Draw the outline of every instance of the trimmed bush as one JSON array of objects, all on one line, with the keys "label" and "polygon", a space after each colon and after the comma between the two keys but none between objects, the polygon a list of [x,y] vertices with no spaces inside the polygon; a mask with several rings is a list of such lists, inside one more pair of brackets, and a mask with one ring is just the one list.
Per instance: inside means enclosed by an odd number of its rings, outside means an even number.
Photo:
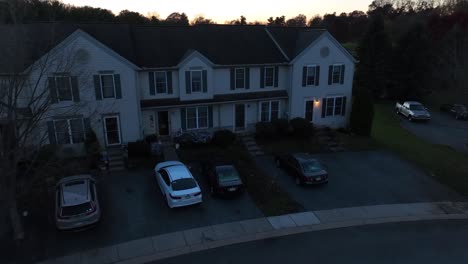
[{"label": "trimmed bush", "polygon": [[310,122],[303,118],[295,118],[289,121],[292,128],[292,133],[294,137],[306,138],[310,138],[313,134],[313,126]]},{"label": "trimmed bush", "polygon": [[212,143],[215,145],[222,147],[227,147],[233,143],[236,138],[236,134],[229,130],[223,129],[225,130],[219,130],[215,132],[212,139]]},{"label": "trimmed bush", "polygon": [[100,146],[95,133],[93,130],[89,130],[86,135],[85,146],[87,157],[88,162],[91,169],[94,169],[98,167],[98,163],[100,158]]},{"label": "trimmed bush", "polygon": [[279,136],[283,136],[282,137],[290,135],[289,134],[289,121],[286,119],[277,119],[272,122],[274,125]]},{"label": "trimmed bush", "polygon": [[278,134],[277,130],[274,124],[270,122],[260,122],[256,123],[256,135],[254,135],[258,138],[266,139],[270,139],[277,138]]},{"label": "trimmed bush", "polygon": [[150,157],[151,153],[150,143],[149,145],[146,141],[140,140],[139,141],[133,142],[129,142],[128,145],[128,154],[129,158],[144,157]]}]

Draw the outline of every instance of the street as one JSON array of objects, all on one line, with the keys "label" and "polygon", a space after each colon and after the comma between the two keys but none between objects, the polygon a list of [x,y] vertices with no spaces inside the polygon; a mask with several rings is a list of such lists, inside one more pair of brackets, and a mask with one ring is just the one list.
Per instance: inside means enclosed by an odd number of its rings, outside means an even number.
[{"label": "street", "polygon": [[409,263],[413,264],[420,263],[468,263],[468,251],[466,251],[466,237],[468,237],[468,220],[445,220],[441,221],[429,221],[372,225],[306,233],[271,239],[262,240],[204,251],[159,261],[153,264],[198,263],[216,263],[220,264],[237,263]]}]

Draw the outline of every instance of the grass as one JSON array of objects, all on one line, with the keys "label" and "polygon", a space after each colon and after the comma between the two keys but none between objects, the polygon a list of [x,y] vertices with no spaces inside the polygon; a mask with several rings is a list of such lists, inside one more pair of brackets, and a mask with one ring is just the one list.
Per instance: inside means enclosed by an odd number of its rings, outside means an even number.
[{"label": "grass", "polygon": [[378,146],[376,142],[373,138],[365,137],[356,135],[352,135],[338,132],[337,133],[338,140],[346,150],[351,151],[366,151],[375,150],[379,147]]},{"label": "grass", "polygon": [[238,170],[246,186],[246,189],[252,199],[265,216],[270,216],[286,214],[298,212],[302,209],[300,204],[293,200],[291,196],[286,192],[269,176],[263,173],[256,165],[247,152],[244,147],[236,144],[232,145],[225,149],[209,145],[180,149],[178,153],[181,160],[187,163],[195,161],[196,162],[201,161],[216,160],[232,162]]},{"label": "grass", "polygon": [[468,157],[446,146],[431,144],[419,138],[402,128],[399,123],[399,119],[393,114],[393,104],[375,104],[375,113],[372,132],[372,137],[377,144],[397,153],[402,157],[418,165],[434,178],[456,190],[462,194],[468,195]]}]

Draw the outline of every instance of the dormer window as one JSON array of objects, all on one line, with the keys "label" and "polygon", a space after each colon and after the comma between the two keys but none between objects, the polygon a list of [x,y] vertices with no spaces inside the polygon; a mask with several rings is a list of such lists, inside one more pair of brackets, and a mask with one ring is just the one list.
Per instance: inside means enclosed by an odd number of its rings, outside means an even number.
[{"label": "dormer window", "polygon": [[201,92],[203,83],[202,82],[202,71],[200,70],[194,70],[192,71],[191,72],[191,91],[194,92]]}]

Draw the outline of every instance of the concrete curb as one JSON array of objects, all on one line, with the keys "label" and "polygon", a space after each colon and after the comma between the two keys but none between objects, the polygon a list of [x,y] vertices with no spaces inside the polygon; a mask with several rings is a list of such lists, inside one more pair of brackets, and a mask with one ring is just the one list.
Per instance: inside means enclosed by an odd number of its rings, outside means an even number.
[{"label": "concrete curb", "polygon": [[225,246],[253,241],[302,233],[341,228],[377,224],[403,222],[437,220],[468,219],[468,203],[454,202],[439,202],[433,203],[394,204],[345,208],[300,213],[247,220],[186,230],[127,242],[109,247],[91,250],[72,255],[46,261],[41,264],[64,263],[107,263],[130,264],[144,263]]}]

